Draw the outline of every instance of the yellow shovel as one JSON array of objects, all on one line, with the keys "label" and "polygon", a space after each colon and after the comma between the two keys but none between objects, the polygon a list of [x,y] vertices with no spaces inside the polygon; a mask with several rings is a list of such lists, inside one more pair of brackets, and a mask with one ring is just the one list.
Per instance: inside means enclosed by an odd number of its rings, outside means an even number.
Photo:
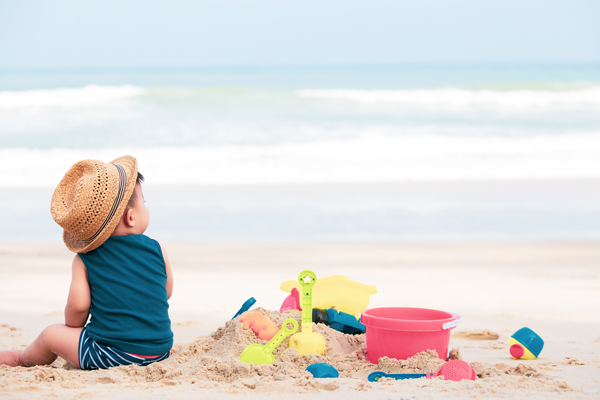
[{"label": "yellow shovel", "polygon": [[[292,318],[288,318],[284,322],[281,329],[279,331],[266,345],[252,344],[246,347],[239,358],[239,360],[246,363],[265,364],[270,364],[274,361],[273,350],[282,342],[284,338],[293,333],[298,329],[298,322]],[[287,324],[292,324],[293,328],[288,330]]]},{"label": "yellow shovel", "polygon": [[317,278],[315,273],[309,270],[305,270],[300,273],[298,280],[302,288],[302,321],[301,332],[293,335],[290,339],[289,346],[297,349],[300,355],[315,354],[325,355],[326,345],[324,337],[317,332],[313,332],[312,319],[312,287],[316,282]]}]

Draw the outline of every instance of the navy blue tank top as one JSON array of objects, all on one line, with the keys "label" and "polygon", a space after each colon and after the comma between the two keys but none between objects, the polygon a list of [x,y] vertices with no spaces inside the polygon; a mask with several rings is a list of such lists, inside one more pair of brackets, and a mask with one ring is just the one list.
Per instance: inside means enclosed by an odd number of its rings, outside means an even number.
[{"label": "navy blue tank top", "polygon": [[163,354],[171,349],[173,342],[173,335],[169,318],[166,285],[167,276],[165,263],[159,243],[144,235],[113,236],[96,249],[85,254],[79,254],[85,265],[91,294],[90,320],[86,327],[89,335],[93,340],[129,353],[147,355],[156,355]]}]

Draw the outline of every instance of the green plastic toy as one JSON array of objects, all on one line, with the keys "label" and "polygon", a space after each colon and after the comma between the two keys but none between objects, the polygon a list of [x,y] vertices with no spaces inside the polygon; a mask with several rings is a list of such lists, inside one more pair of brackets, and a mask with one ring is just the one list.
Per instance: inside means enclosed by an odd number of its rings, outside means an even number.
[{"label": "green plastic toy", "polygon": [[[274,361],[273,350],[282,342],[284,338],[293,333],[298,329],[298,325],[297,321],[291,318],[287,318],[284,322],[281,329],[279,331],[266,345],[252,344],[246,347],[239,358],[239,360],[246,363],[263,364],[270,364]],[[288,329],[287,324],[292,324],[294,328]]]},{"label": "green plastic toy", "polygon": [[315,273],[309,270],[305,270],[300,273],[298,280],[302,288],[301,298],[302,312],[302,319],[301,332],[293,334],[290,339],[289,346],[297,349],[300,355],[315,354],[325,355],[326,346],[325,339],[319,333],[313,332],[312,319],[312,287],[316,282],[317,278]]}]

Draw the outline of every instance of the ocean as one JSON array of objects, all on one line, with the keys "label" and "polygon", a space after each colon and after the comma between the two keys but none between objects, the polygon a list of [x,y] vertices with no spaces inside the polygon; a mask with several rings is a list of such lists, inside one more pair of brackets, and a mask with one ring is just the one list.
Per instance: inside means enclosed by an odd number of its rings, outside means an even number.
[{"label": "ocean", "polygon": [[[93,158],[108,161],[126,153],[136,156],[147,181],[148,200],[157,223],[151,225],[157,236],[178,240],[229,241],[583,240],[600,239],[600,64],[564,64],[514,65],[446,65],[129,69],[47,70],[0,70],[0,169],[0,241],[46,240],[60,233],[48,213],[50,193],[69,166],[80,159]],[[182,217],[185,227],[172,222]]]}]

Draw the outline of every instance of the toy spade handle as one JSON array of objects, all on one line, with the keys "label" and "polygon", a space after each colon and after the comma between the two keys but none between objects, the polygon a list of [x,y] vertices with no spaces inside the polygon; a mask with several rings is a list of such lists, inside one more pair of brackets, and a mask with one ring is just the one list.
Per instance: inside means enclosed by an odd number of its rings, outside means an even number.
[{"label": "toy spade handle", "polygon": [[368,381],[371,382],[375,382],[382,378],[387,376],[388,375],[382,372],[376,371],[377,372],[370,373],[368,376]]},{"label": "toy spade handle", "polygon": [[376,371],[368,375],[368,381],[375,382],[382,378],[391,378],[397,380],[423,378],[421,377],[431,378],[430,374],[387,374],[380,371]]},{"label": "toy spade handle", "polygon": [[256,300],[253,296],[246,301],[233,317],[232,319],[234,319],[246,311],[249,310],[252,305],[256,303]]},{"label": "toy spade handle", "polygon": [[[263,353],[267,354],[271,353],[283,340],[286,337],[290,334],[295,332],[298,328],[298,324],[296,320],[291,318],[288,318],[283,322],[282,327],[279,331],[264,347]],[[287,324],[292,324],[294,328],[288,329]]]},{"label": "toy spade handle", "polygon": [[[313,271],[307,270],[303,270],[299,275],[298,280],[302,288],[302,297],[301,301],[302,307],[302,333],[312,333],[312,287],[316,282],[316,275]],[[309,279],[305,279],[308,277]]]}]

